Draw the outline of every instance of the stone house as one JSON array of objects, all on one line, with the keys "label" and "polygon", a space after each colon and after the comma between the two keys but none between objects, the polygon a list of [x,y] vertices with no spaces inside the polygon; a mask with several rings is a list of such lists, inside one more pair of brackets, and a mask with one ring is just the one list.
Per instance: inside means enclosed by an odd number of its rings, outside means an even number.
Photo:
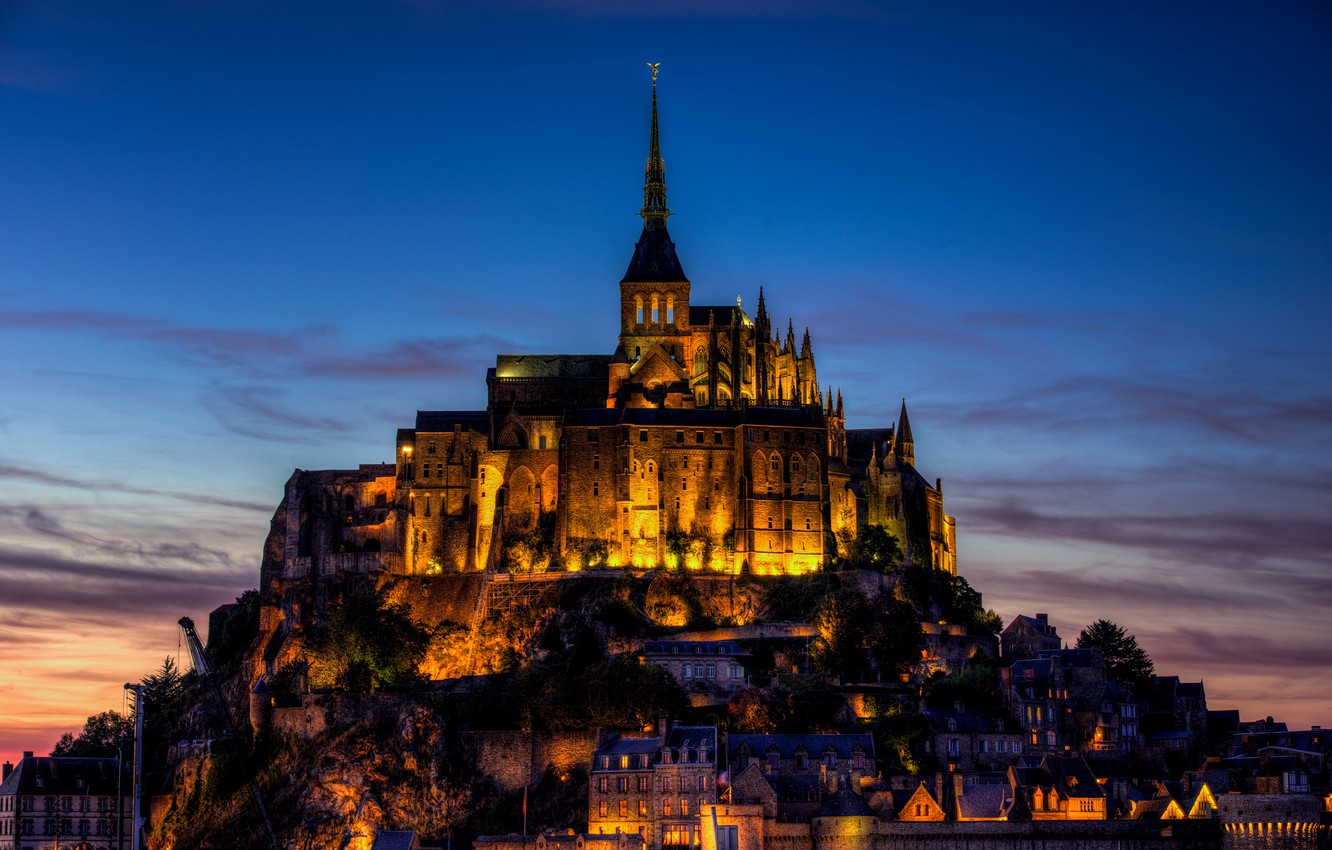
[{"label": "stone house", "polygon": [[1049,623],[1048,613],[1038,613],[1032,617],[1020,614],[1002,631],[1000,638],[1000,656],[1009,662],[1033,657],[1040,651],[1060,649],[1062,645],[1056,628]]},{"label": "stone house", "polygon": [[1021,798],[1029,811],[1032,820],[1106,820],[1108,816],[1107,796],[1083,757],[1079,755],[1057,755],[1047,754],[1043,756],[1024,756],[1008,769],[1008,780],[1015,800]]},{"label": "stone house", "polygon": [[707,803],[716,802],[717,758],[717,735],[715,726],[674,726],[663,720],[654,737],[627,737],[613,735],[594,751],[589,780],[588,833],[593,835],[636,834],[651,848],[691,846],[698,842],[698,814]]},{"label": "stone house", "polygon": [[694,705],[724,704],[747,683],[749,655],[737,642],[729,640],[710,641],[663,640],[645,642],[639,654],[645,663],[658,665],[668,670],[687,692]]},{"label": "stone house", "polygon": [[127,845],[133,829],[129,776],[119,776],[119,761],[115,758],[80,758],[36,757],[28,750],[16,765],[6,762],[0,771],[0,850],[48,850],[82,843],[93,850],[118,850],[122,841]]},{"label": "stone house", "polygon": [[936,756],[942,770],[967,773],[1006,769],[1023,751],[1023,733],[1011,719],[1003,716],[970,711],[961,706],[925,709],[923,714],[930,727],[930,734],[923,743],[924,754]]}]

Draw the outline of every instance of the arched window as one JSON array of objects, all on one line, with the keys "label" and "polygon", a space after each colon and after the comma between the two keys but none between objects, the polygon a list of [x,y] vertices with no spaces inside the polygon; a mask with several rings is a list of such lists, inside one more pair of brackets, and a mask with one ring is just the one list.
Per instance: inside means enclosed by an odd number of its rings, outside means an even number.
[{"label": "arched window", "polygon": [[635,297],[636,321],[637,325],[642,325],[644,321],[644,307],[641,295]]},{"label": "arched window", "polygon": [[658,324],[660,320],[659,315],[659,301],[658,296],[654,294],[651,299],[651,324]]},{"label": "arched window", "polygon": [[700,347],[696,352],[694,359],[694,373],[695,377],[703,377],[706,373],[708,364],[706,348]]},{"label": "arched window", "polygon": [[675,319],[674,312],[674,299],[673,294],[668,294],[666,302],[666,322],[669,324],[674,324]]},{"label": "arched window", "polygon": [[355,501],[353,496],[348,495],[345,499],[345,511],[349,513],[353,512],[355,508]]},{"label": "arched window", "polygon": [[771,471],[775,474],[779,474],[781,471],[781,465],[780,458],[775,452],[771,460]]}]

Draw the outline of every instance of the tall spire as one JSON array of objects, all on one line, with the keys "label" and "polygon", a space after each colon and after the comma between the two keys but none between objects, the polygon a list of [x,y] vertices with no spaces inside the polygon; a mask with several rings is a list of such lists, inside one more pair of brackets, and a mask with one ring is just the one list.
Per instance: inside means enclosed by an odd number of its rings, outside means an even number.
[{"label": "tall spire", "polygon": [[665,168],[660,151],[656,81],[660,63],[647,63],[652,70],[653,85],[652,96],[652,112],[649,156],[645,168],[644,205],[640,214],[650,228],[657,223],[663,223],[670,214],[666,201]]},{"label": "tall spire", "polygon": [[621,283],[688,283],[677,255],[675,246],[667,231],[666,220],[671,215],[666,203],[665,168],[660,153],[657,106],[656,81],[659,63],[647,63],[652,70],[653,78],[652,113],[649,157],[645,169],[644,204],[640,214],[644,220],[643,229],[635,248],[634,255]]},{"label": "tall spire", "polygon": [[908,463],[914,465],[914,443],[904,398],[903,399],[899,419],[895,433],[898,453]]}]

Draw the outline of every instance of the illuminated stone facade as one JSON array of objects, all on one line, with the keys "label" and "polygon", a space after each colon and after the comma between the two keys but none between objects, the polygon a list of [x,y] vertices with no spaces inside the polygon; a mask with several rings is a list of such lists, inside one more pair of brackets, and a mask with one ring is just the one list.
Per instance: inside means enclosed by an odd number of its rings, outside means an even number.
[{"label": "illuminated stone facade", "polygon": [[588,833],[640,835],[650,847],[694,847],[700,843],[699,815],[705,806],[717,802],[717,736],[715,727],[671,726],[663,722],[655,738],[612,737],[593,753],[589,784]]},{"label": "illuminated stone facade", "polygon": [[[821,390],[809,330],[797,338],[794,322],[776,329],[761,287],[752,313],[740,304],[698,303],[667,229],[664,164],[660,155],[655,87],[642,231],[618,288],[619,329],[606,354],[501,355],[487,375],[488,403],[484,411],[420,411],[413,428],[398,431],[393,466],[294,474],[286,500],[287,547],[279,556],[287,579],[382,566],[405,575],[465,571],[680,567],[725,573],[802,574],[819,569],[869,524],[882,525],[898,538],[908,560],[956,572],[954,523],[944,512],[940,481],[931,484],[915,470],[914,443],[904,403],[898,421],[887,428],[847,431],[841,391]],[[512,542],[533,532],[548,544],[525,548]]]}]

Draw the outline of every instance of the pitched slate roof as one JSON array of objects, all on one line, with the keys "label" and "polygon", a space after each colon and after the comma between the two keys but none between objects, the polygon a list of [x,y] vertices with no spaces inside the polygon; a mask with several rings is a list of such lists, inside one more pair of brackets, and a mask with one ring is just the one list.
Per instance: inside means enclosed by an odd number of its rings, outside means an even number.
[{"label": "pitched slate roof", "polygon": [[117,758],[71,758],[26,756],[20,760],[9,777],[0,784],[0,795],[24,794],[77,795],[107,796],[117,794]]},{"label": "pitched slate roof", "polygon": [[[418,411],[415,430],[419,432],[451,432],[455,424],[461,425],[463,429],[469,429],[488,434],[490,427],[489,416],[486,411]],[[410,432],[406,432],[410,437]]]},{"label": "pitched slate roof", "polygon": [[850,759],[858,746],[868,759],[873,757],[874,750],[872,736],[865,734],[733,734],[727,737],[728,754],[733,756],[747,748],[752,755],[761,757],[774,747],[782,758],[793,758],[797,750],[803,747],[806,752],[817,760],[830,746],[839,759]]},{"label": "pitched slate roof", "polygon": [[876,817],[875,813],[860,796],[847,789],[841,789],[830,796],[818,810],[816,817]]},{"label": "pitched slate roof", "polygon": [[955,798],[959,819],[996,819],[1006,817],[1013,803],[1013,796],[1010,788],[1006,785],[984,784],[964,785],[962,795]]},{"label": "pitched slate roof", "polygon": [[372,845],[372,850],[415,850],[419,846],[416,839],[416,833],[412,831],[405,831],[387,830],[381,832],[376,836]]},{"label": "pitched slate roof", "polygon": [[664,220],[652,227],[645,223],[626,272],[621,282],[644,283],[688,283],[676,252],[676,247],[670,237]]},{"label": "pitched slate roof", "polygon": [[750,655],[737,642],[730,640],[705,641],[675,640],[645,641],[642,650],[643,655],[690,656],[727,657],[746,658]]},{"label": "pitched slate roof", "polygon": [[591,354],[502,354],[497,356],[496,377],[502,380],[512,378],[608,378],[608,365],[611,360],[611,355]]}]

